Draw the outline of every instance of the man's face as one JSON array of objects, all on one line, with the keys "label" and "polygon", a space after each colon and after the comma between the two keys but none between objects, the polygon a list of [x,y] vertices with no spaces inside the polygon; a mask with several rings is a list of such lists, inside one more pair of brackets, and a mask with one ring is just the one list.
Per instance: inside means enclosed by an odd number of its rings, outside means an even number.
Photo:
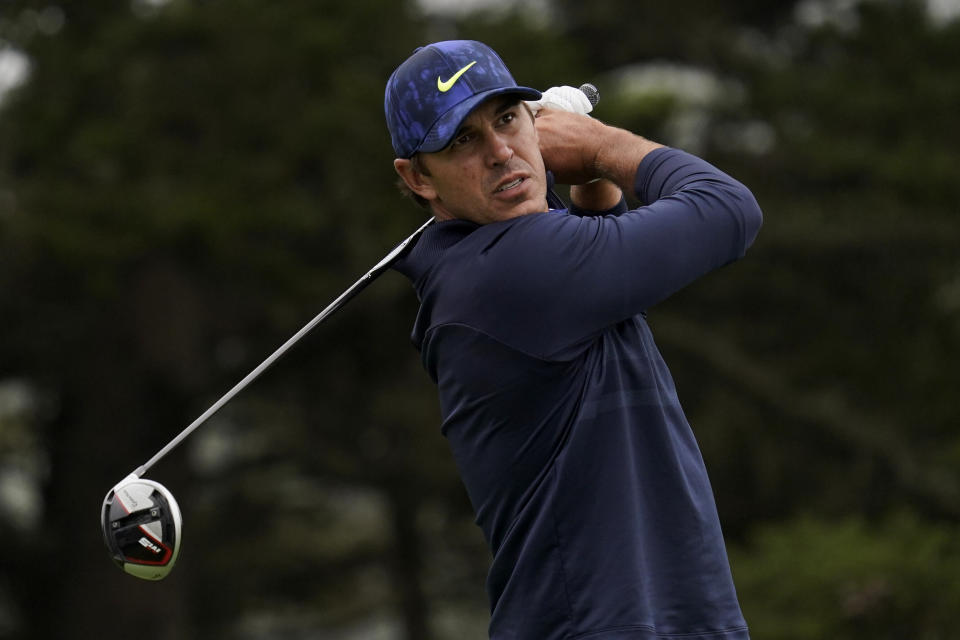
[{"label": "man's face", "polygon": [[413,189],[431,203],[435,216],[440,220],[457,218],[484,224],[548,210],[546,196],[547,188],[545,169],[533,120],[523,103],[511,96],[497,96],[481,104],[464,121],[448,147],[436,153],[420,153],[419,163],[423,172],[415,172],[413,185],[398,164],[397,169]]}]

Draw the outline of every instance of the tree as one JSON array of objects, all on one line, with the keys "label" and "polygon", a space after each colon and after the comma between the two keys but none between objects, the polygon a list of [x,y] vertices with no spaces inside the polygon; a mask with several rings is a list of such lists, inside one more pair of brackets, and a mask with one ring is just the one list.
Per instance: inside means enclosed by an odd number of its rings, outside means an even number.
[{"label": "tree", "polygon": [[[423,220],[394,190],[388,138],[381,111],[383,84],[395,64],[419,41],[417,19],[404,4],[207,2],[98,3],[62,7],[62,26],[56,34],[25,36],[18,43],[33,62],[29,82],[9,98],[2,115],[2,175],[15,199],[5,200],[1,313],[11,326],[0,346],[0,379],[24,379],[36,395],[51,398],[51,415],[35,421],[50,465],[43,483],[43,521],[28,535],[3,530],[14,552],[3,557],[16,581],[17,616],[29,637],[101,637],[103,619],[147,637],[235,637],[254,621],[269,628],[350,628],[379,614],[419,639],[430,635],[419,513],[434,503],[447,519],[433,527],[437,536],[470,515],[436,428],[439,419],[425,380],[407,372],[418,365],[407,338],[415,307],[412,293],[397,275],[384,278],[221,415],[189,446],[172,454],[151,472],[181,498],[186,524],[181,564],[163,585],[133,583],[110,567],[92,517],[104,492],[171,437]],[[372,513],[349,545],[340,542],[355,510]],[[13,8],[18,24],[39,19],[43,4],[24,2]],[[70,562],[36,562],[58,547],[71,531]],[[209,455],[218,437],[227,454]],[[358,34],[376,46],[358,47]]]},{"label": "tree", "polygon": [[[328,633],[333,637],[466,637],[482,634],[486,617],[482,585],[488,557],[444,443],[433,391],[407,341],[417,304],[402,277],[385,275],[152,471],[180,499],[187,525],[180,565],[163,584],[138,583],[109,567],[92,514],[109,487],[161,446],[418,225],[425,215],[396,194],[381,106],[386,76],[417,44],[448,37],[478,38],[495,46],[522,83],[538,86],[596,81],[603,95],[597,116],[672,145],[692,140],[702,154],[752,187],[766,212],[766,223],[748,259],[698,283],[650,312],[650,322],[671,367],[711,472],[745,611],[758,636],[858,638],[912,628],[917,636],[946,637],[957,608],[947,577],[957,572],[956,550],[948,543],[958,516],[954,387],[958,381],[960,288],[956,262],[958,23],[933,24],[917,1],[856,2],[832,19],[822,3],[639,4],[606,0],[585,5],[558,0],[539,17],[522,10],[426,19],[409,3],[95,0],[55,7],[36,0],[4,3],[0,38],[30,55],[30,79],[0,106],[0,430],[0,484],[16,475],[42,492],[42,509],[0,522],[0,637],[101,637],[104,619],[144,637],[246,637]],[[676,89],[635,85],[652,72],[678,86],[706,82],[712,89],[694,106]]]}]

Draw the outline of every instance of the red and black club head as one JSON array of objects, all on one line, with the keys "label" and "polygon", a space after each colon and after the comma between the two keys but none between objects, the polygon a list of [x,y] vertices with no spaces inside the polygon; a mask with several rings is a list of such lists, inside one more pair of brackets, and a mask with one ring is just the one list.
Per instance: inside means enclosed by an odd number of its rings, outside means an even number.
[{"label": "red and black club head", "polygon": [[122,481],[109,491],[104,500],[102,511],[102,527],[104,539],[111,556],[116,564],[129,574],[147,580],[159,580],[167,576],[176,562],[180,545],[182,519],[178,504],[171,493],[159,483],[131,476]]}]

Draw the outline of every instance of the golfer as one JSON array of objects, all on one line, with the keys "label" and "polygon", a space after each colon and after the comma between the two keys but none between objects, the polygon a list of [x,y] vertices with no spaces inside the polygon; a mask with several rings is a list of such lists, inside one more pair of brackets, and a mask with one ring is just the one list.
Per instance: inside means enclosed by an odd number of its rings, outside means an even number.
[{"label": "golfer", "polygon": [[[749,637],[736,596],[714,500],[701,455],[647,321],[646,310],[703,275],[743,256],[761,226],[761,212],[749,189],[704,161],[586,116],[548,107],[532,113],[541,92],[518,85],[494,50],[476,41],[446,41],[418,49],[392,73],[386,88],[385,111],[395,153],[394,166],[404,186],[437,219],[396,267],[412,281],[421,304],[412,336],[427,371],[438,386],[443,428],[493,558],[486,584],[491,606],[490,637],[496,640],[610,639],[743,640]],[[553,180],[572,185],[570,209],[550,209],[548,195]],[[643,205],[629,210],[622,193],[632,193]]]}]

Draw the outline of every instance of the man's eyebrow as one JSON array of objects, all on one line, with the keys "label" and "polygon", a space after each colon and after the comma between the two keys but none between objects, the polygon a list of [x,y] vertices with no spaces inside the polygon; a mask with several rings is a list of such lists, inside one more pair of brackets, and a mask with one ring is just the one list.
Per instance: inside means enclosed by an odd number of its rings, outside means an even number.
[{"label": "man's eyebrow", "polygon": [[[516,106],[521,101],[519,97],[515,96],[506,96],[501,103],[495,110],[494,115],[497,116],[506,111]],[[462,124],[452,136],[451,141],[470,131],[472,126],[468,124]]]},{"label": "man's eyebrow", "polygon": [[514,107],[520,102],[520,98],[516,96],[508,96],[499,107],[495,110],[495,115],[498,115],[507,110]]},{"label": "man's eyebrow", "polygon": [[459,127],[451,138],[451,143],[459,137],[471,130],[471,126],[467,124],[464,124]]}]

